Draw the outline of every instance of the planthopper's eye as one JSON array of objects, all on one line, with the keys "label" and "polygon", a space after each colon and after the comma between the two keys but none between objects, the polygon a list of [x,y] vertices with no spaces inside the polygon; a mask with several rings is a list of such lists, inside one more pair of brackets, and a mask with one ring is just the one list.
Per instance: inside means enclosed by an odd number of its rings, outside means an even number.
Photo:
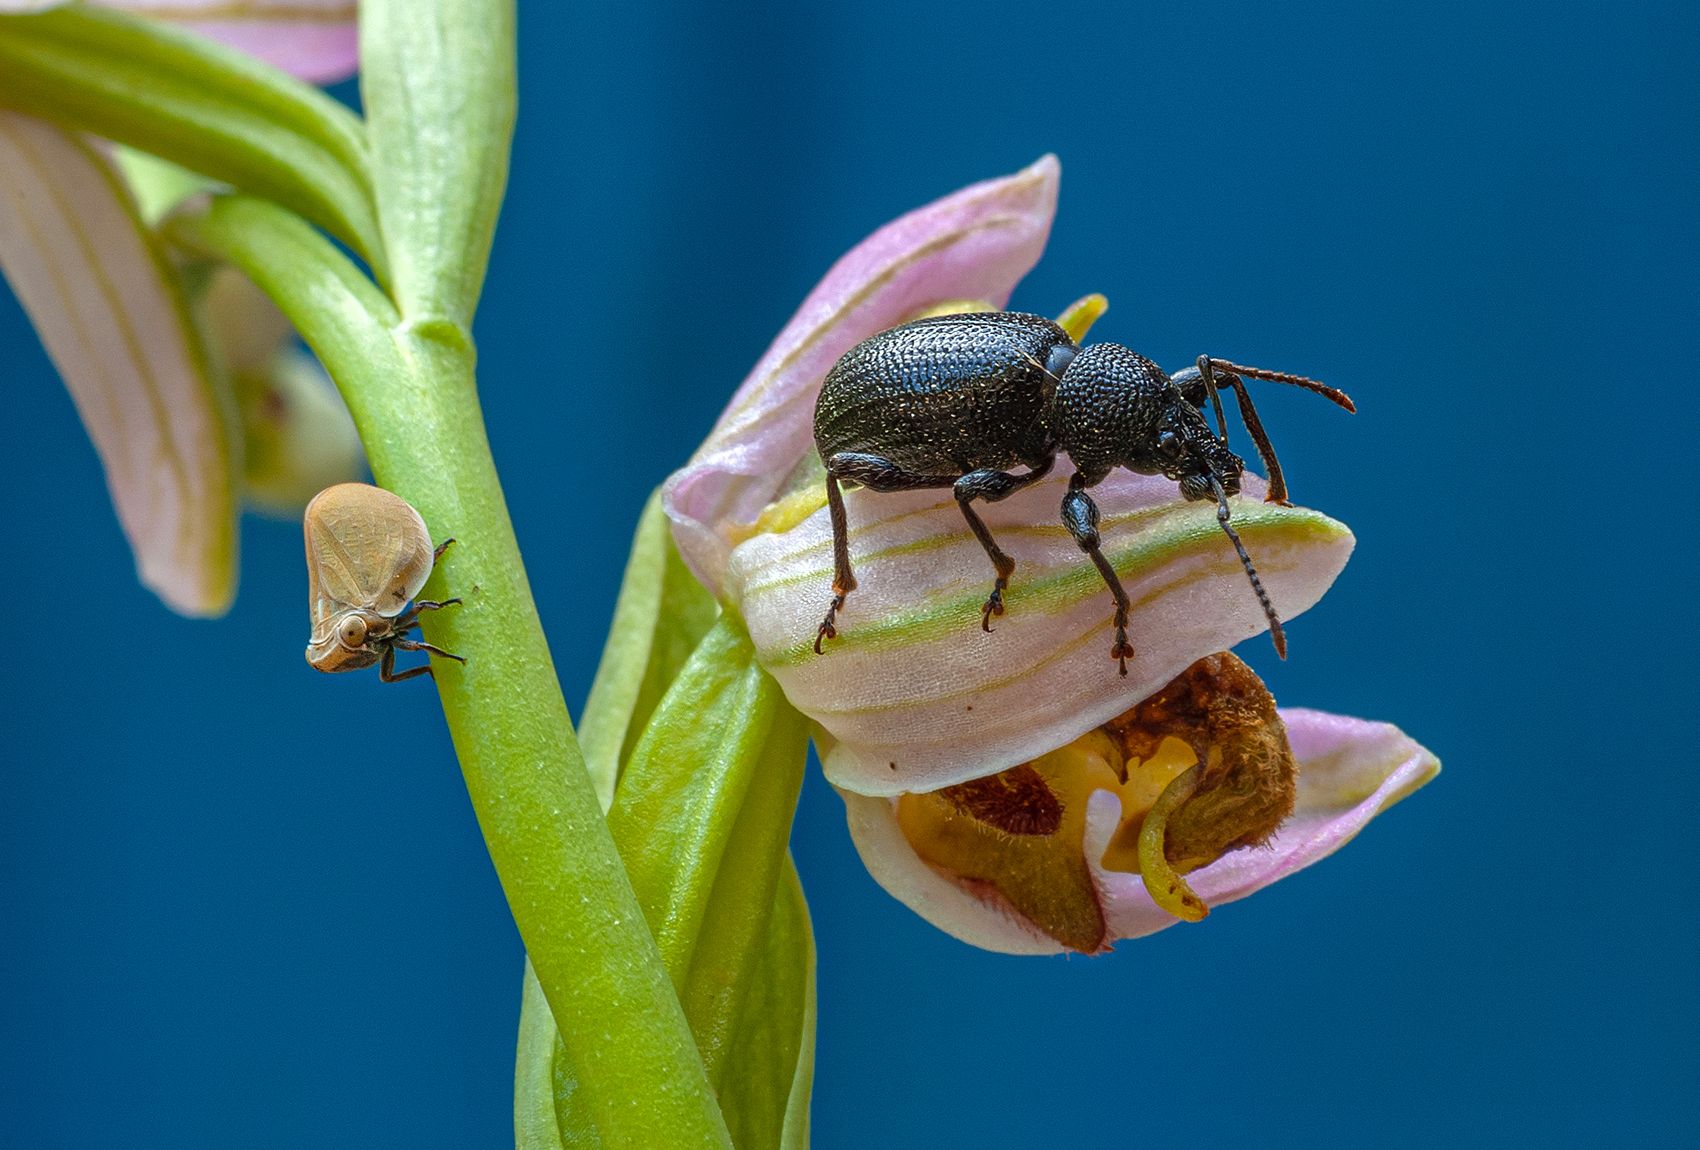
[{"label": "planthopper's eye", "polygon": [[343,646],[352,649],[358,649],[365,644],[368,630],[365,621],[357,615],[351,615],[341,623],[339,630],[339,640]]}]

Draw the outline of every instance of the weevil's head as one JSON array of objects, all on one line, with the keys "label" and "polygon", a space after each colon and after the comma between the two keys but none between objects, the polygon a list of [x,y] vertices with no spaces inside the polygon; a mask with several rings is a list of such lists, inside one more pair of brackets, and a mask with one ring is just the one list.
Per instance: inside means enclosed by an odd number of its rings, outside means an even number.
[{"label": "weevil's head", "polygon": [[355,670],[375,665],[381,660],[385,640],[392,636],[393,621],[366,609],[349,609],[328,617],[315,632],[306,650],[306,659],[315,669],[331,673]]},{"label": "weevil's head", "polygon": [[1188,500],[1215,500],[1216,494],[1212,479],[1229,495],[1238,494],[1245,462],[1232,452],[1210,427],[1202,413],[1177,393],[1160,416],[1152,441],[1153,461],[1163,475],[1178,482],[1182,496]]}]

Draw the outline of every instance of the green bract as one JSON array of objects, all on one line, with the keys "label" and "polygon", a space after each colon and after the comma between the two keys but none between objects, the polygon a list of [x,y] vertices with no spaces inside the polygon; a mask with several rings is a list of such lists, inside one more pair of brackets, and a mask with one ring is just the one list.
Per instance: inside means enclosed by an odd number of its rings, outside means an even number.
[{"label": "green bract", "polygon": [[375,267],[383,267],[384,247],[378,236],[365,134],[359,119],[334,100],[273,68],[193,35],[115,12],[79,5],[33,15],[0,18],[0,104],[132,146],[233,186],[272,199],[331,231]]}]

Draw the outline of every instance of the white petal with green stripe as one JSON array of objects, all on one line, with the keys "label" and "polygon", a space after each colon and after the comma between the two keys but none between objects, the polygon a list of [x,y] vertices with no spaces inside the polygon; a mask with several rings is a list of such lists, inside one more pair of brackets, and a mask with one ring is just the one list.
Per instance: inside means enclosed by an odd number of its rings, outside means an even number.
[{"label": "white petal with green stripe", "polygon": [[[1213,504],[1181,502],[1174,482],[1120,472],[1091,491],[1101,508],[1103,547],[1134,603],[1127,633],[1136,651],[1124,678],[1111,658],[1113,601],[1102,579],[1060,522],[1067,469],[980,513],[1017,566],[1005,598],[1008,612],[983,633],[979,610],[992,586],[994,571],[947,492],[847,493],[851,558],[859,584],[838,616],[839,637],[814,654],[815,631],[829,602],[833,563],[830,525],[824,508],[785,533],[756,535],[732,551],[726,588],[745,618],[759,657],[793,703],[826,730],[825,773],[838,786],[871,796],[931,790],[1010,767],[1057,747],[1144,699],[1198,659],[1267,630],[1267,622],[1228,539],[1219,529]],[[1248,475],[1232,516],[1281,617],[1290,620],[1317,602],[1343,567],[1355,543],[1347,527],[1315,511],[1264,504],[1262,482]]]},{"label": "white petal with green stripe", "polygon": [[201,346],[172,271],[147,230],[111,161],[79,137],[27,117],[0,112],[0,265],[57,366],[102,460],[113,500],[136,559],[140,580],[176,611],[192,615],[215,615],[228,608],[235,586],[236,505],[229,433]]}]

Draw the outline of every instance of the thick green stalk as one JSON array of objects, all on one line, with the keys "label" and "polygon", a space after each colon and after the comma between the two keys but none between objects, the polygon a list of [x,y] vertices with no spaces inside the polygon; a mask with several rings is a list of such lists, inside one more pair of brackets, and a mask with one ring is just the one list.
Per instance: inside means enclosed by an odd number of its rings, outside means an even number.
[{"label": "thick green stalk", "polygon": [[554,1018],[572,1040],[573,1069],[606,1147],[730,1147],[730,1140],[685,1018],[613,842],[579,751],[527,581],[487,441],[474,383],[474,349],[456,324],[409,326],[333,246],[295,217],[273,205],[238,199],[219,203],[202,217],[175,221],[170,232],[180,243],[241,267],[296,322],[344,393],[378,482],[415,504],[436,537],[455,536],[423,596],[460,596],[463,606],[428,616],[429,639],[468,658],[464,667],[437,660],[436,680],[465,780],[494,864]]}]

